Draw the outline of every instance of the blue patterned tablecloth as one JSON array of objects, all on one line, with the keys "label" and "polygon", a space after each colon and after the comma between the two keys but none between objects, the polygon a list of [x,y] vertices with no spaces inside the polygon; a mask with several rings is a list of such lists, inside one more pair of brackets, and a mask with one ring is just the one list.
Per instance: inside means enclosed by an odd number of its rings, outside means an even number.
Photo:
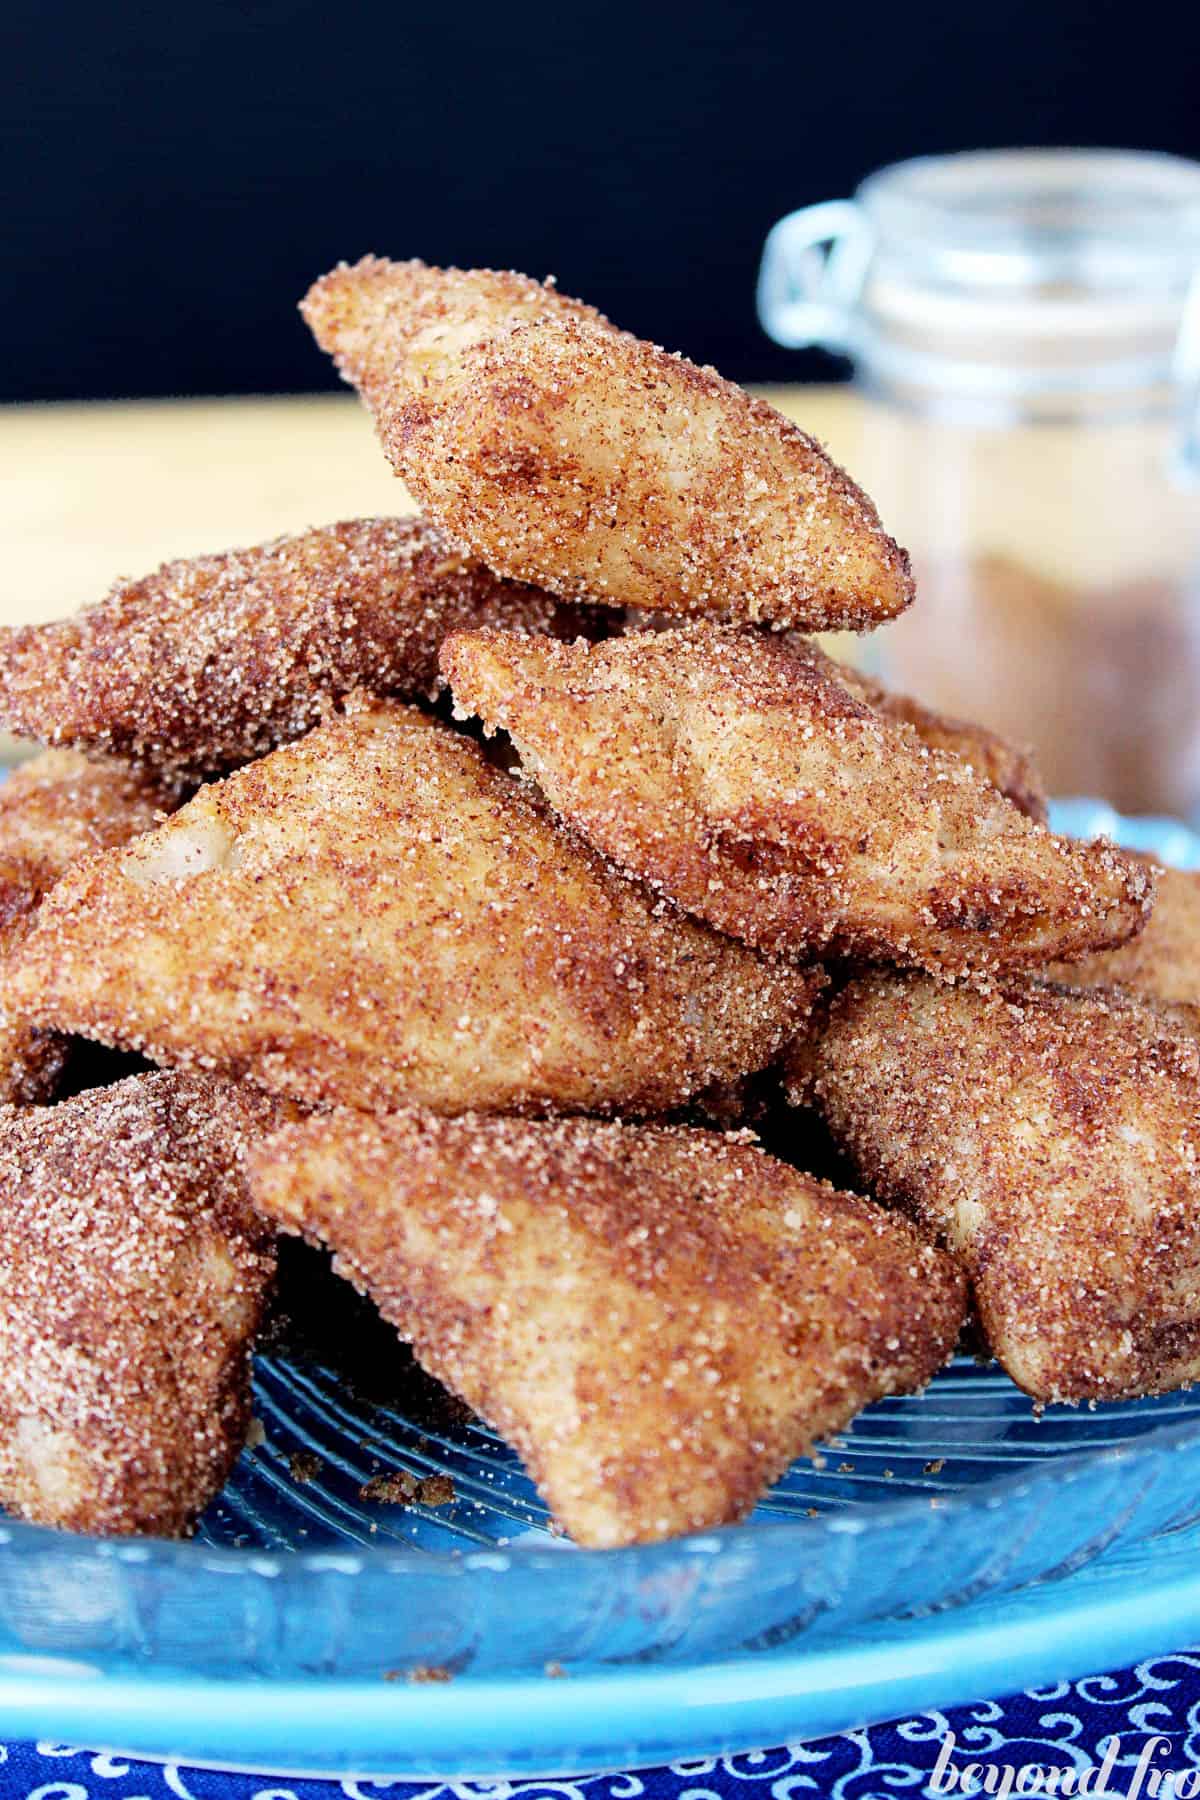
[{"label": "blue patterned tablecloth", "polygon": [[[180,1765],[153,1765],[50,1742],[0,1744],[0,1800],[326,1800],[339,1794],[357,1800],[499,1800],[730,1800],[891,1800],[950,1792],[1107,1794],[1129,1800],[1181,1800],[1200,1793],[1200,1646],[1126,1669],[784,1748],[717,1759],[698,1759],[634,1773],[511,1782],[310,1781],[194,1770]],[[1031,1772],[1035,1770],[1061,1772],[1052,1787]]]}]

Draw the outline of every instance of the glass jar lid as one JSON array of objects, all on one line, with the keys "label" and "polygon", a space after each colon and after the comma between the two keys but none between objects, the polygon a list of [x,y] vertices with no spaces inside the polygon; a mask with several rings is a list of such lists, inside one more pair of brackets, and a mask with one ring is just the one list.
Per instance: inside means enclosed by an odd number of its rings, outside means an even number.
[{"label": "glass jar lid", "polygon": [[1200,164],[1166,155],[1105,150],[1010,150],[918,159],[886,168],[867,178],[858,191],[858,201],[875,238],[880,262],[934,288],[1000,295],[1035,294],[1051,305],[1100,296],[1137,295],[1148,288],[1182,295],[1200,264]]},{"label": "glass jar lid", "polygon": [[1178,402],[1200,377],[1200,164],[1167,155],[1106,150],[1030,150],[961,153],[900,163],[869,176],[853,201],[802,209],[779,222],[768,239],[759,286],[760,315],[769,335],[791,346],[815,344],[853,356],[868,379],[896,390],[998,401],[1105,401],[1113,396]]}]

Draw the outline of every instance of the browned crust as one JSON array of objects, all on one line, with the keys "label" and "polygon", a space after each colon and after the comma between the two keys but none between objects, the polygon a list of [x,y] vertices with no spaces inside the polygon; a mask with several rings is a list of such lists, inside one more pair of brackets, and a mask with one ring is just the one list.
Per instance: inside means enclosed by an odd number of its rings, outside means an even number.
[{"label": "browned crust", "polygon": [[1138,859],[1154,872],[1157,887],[1154,908],[1144,931],[1129,943],[1074,963],[1054,963],[1045,970],[1047,978],[1066,985],[1088,988],[1122,986],[1176,1009],[1179,1021],[1200,1034],[1200,871],[1174,869],[1149,856]]},{"label": "browned crust", "polygon": [[59,1032],[31,1027],[18,1013],[11,1015],[5,1003],[4,963],[0,958],[0,1102],[22,1106],[38,1105],[51,1101],[60,1090],[70,1058],[70,1044]]},{"label": "browned crust", "polygon": [[765,1065],[803,1020],[821,979],[815,972],[780,969],[657,903],[558,826],[508,774],[488,766],[474,744],[414,709],[362,697],[303,739],[203,790],[171,820],[127,851],[102,855],[71,871],[45,903],[13,967],[14,991],[35,1021],[148,1053],[160,1062],[243,1073],[307,1102],[343,1101],[375,1108],[415,1101],[439,1109],[669,1110],[703,1086]]},{"label": "browned crust", "polygon": [[[911,727],[924,746],[958,756],[1029,817],[1044,825],[1048,818],[1048,793],[1031,751],[978,723],[937,712],[912,696],[896,692],[857,665],[838,662],[837,667],[842,682],[870,706],[896,722]],[[583,635],[597,639],[677,628],[680,620],[666,613],[628,608],[618,616],[610,616],[610,629],[560,630],[555,635],[566,638]],[[784,633],[802,656],[812,649],[804,634]]]},{"label": "browned crust", "polygon": [[498,572],[565,596],[686,613],[707,613],[811,629],[868,628],[903,611],[915,592],[907,556],[883,530],[870,500],[810,437],[767,405],[719,376],[616,329],[594,310],[514,273],[433,268],[369,257],[326,274],[308,293],[301,309],[314,334],[371,408],[386,454],[430,515]]},{"label": "browned crust", "polygon": [[0,783],[0,912],[3,918],[36,902],[80,858],[124,842],[151,827],[178,803],[178,789],[154,774],[106,756],[86,756],[73,750],[47,751],[12,769]]},{"label": "browned crust", "polygon": [[680,1128],[641,1128],[584,1120],[541,1122],[403,1114],[380,1120],[345,1111],[278,1134],[253,1159],[255,1198],[272,1218],[334,1247],[340,1268],[412,1342],[422,1362],[515,1443],[560,1522],[581,1544],[604,1546],[650,1541],[740,1518],[792,1460],[881,1394],[920,1387],[952,1353],[964,1309],[959,1270],[903,1221],[770,1159],[748,1139]]},{"label": "browned crust", "polygon": [[156,1072],[79,1096],[51,1109],[0,1109],[0,1260],[5,1300],[0,1313],[0,1501],[35,1522],[104,1534],[181,1534],[220,1488],[244,1440],[248,1417],[250,1345],[274,1267],[273,1235],[251,1209],[242,1176],[247,1148],[280,1117],[270,1099],[211,1079]]},{"label": "browned crust", "polygon": [[860,669],[842,666],[841,678],[877,711],[898,722],[910,726],[926,747],[959,756],[1023,813],[1043,825],[1048,819],[1048,799],[1046,788],[1031,752],[982,725],[938,712],[912,697],[892,690]]},{"label": "browned crust", "polygon": [[143,760],[156,768],[206,774],[236,766],[301,735],[318,722],[322,705],[360,686],[412,699],[436,687],[438,649],[447,630],[491,621],[545,630],[554,615],[555,601],[534,588],[503,581],[459,549],[436,526],[418,517],[350,520],[248,548],[169,563],[140,580],[119,583],[106,598],[70,619],[0,632],[0,727],[44,741],[110,750]]},{"label": "browned crust", "polygon": [[0,1101],[28,1105],[50,1100],[58,1090],[68,1058],[68,1042],[57,1033],[34,1027],[13,1008],[6,975],[6,957],[24,937],[40,899],[75,861],[90,853],[120,843],[145,830],[178,800],[174,789],[109,757],[87,758],[75,751],[53,751],[40,755],[10,772],[0,784]]},{"label": "browned crust", "polygon": [[962,757],[926,745],[909,725],[867,704],[856,681],[808,640],[703,623],[589,644],[562,644],[493,628],[450,636],[441,661],[458,705],[509,731],[548,800],[604,853],[716,928],[771,952],[884,959],[954,972],[1041,965],[1049,952],[1072,957],[1128,938],[1142,927],[1153,898],[1153,875],[1142,864],[1104,844],[1084,845],[1054,835],[1022,813]]},{"label": "browned crust", "polygon": [[1200,1142],[1200,1046],[1158,1007],[1118,990],[1083,993],[1031,982],[983,993],[883,971],[856,979],[833,1001],[825,1031],[799,1053],[798,1098],[813,1097],[870,1191],[902,1203],[964,1258],[989,1346],[1015,1381],[1040,1400],[1126,1398],[1185,1385],[1200,1377]]}]

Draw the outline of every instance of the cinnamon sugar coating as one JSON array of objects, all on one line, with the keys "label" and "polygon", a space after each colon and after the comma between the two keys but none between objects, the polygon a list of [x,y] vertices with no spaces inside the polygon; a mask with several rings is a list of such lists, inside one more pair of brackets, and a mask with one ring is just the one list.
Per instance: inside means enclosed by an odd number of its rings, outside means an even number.
[{"label": "cinnamon sugar coating", "polygon": [[1156,875],[1156,896],[1153,911],[1143,933],[1124,946],[1069,964],[1053,964],[1045,971],[1047,978],[1068,985],[1088,988],[1118,985],[1175,1008],[1180,1021],[1200,1033],[1200,871],[1171,868],[1149,857],[1139,857]]},{"label": "cinnamon sugar coating", "polygon": [[1045,785],[1030,752],[983,725],[937,712],[913,697],[890,690],[883,683],[859,669],[838,664],[839,677],[872,708],[888,718],[911,727],[925,747],[957,755],[1031,819],[1045,825],[1048,815],[1048,799]]},{"label": "cinnamon sugar coating", "polygon": [[[1022,811],[1044,825],[1048,816],[1048,794],[1031,752],[984,725],[938,712],[914,697],[890,689],[881,681],[858,666],[837,662],[838,678],[870,707],[897,722],[911,727],[924,746],[957,755]],[[583,634],[597,638],[676,628],[680,621],[666,613],[627,608],[614,629]],[[782,634],[805,657],[812,647],[802,633]],[[561,630],[556,635],[563,637],[582,634]]]},{"label": "cinnamon sugar coating", "polygon": [[685,613],[710,613],[815,629],[866,628],[900,613],[914,596],[908,558],[884,532],[871,502],[817,443],[771,408],[716,374],[617,329],[595,311],[517,273],[436,268],[369,257],[323,276],[307,294],[301,309],[318,342],[366,400],[390,462],[432,517],[496,571],[562,595]]},{"label": "cinnamon sugar coating", "polygon": [[0,958],[0,1104],[32,1105],[50,1101],[59,1090],[69,1056],[69,1045],[60,1033],[31,1027],[12,1006],[6,991],[3,960]]},{"label": "cinnamon sugar coating", "polygon": [[1152,903],[1153,877],[1138,861],[1103,844],[1083,845],[1053,835],[1020,811],[962,758],[925,744],[911,726],[867,704],[854,679],[809,641],[706,623],[587,644],[561,644],[495,628],[451,635],[441,661],[458,706],[508,730],[549,802],[611,858],[720,930],[769,951],[878,958],[955,972],[1030,965],[1122,942],[1140,929]]},{"label": "cinnamon sugar coating", "polygon": [[158,813],[176,804],[174,790],[110,757],[87,758],[75,751],[48,751],[11,771],[0,784],[0,1102],[33,1104],[53,1098],[66,1062],[69,1047],[61,1035],[32,1027],[12,1005],[6,974],[7,955],[24,938],[38,902],[74,862],[91,853],[123,842],[152,826]]},{"label": "cinnamon sugar coating", "polygon": [[1040,1400],[1112,1399],[1166,1391],[1200,1378],[1200,1045],[1154,1004],[1118,990],[1080,992],[1034,982],[1000,984],[988,994],[882,970],[853,981],[833,1002],[823,1034],[800,1049],[795,1097],[812,1097],[869,1191],[905,1206],[964,1260],[988,1345],[1016,1383]]},{"label": "cinnamon sugar coating", "polygon": [[963,1313],[962,1275],[904,1220],[796,1172],[739,1137],[675,1127],[638,1127],[585,1120],[441,1119],[414,1111],[377,1119],[341,1111],[280,1132],[251,1159],[254,1197],[271,1218],[333,1247],[339,1270],[370,1296],[432,1371],[516,1445],[557,1519],[580,1544],[601,1547],[653,1541],[741,1518],[792,1460],[882,1394],[921,1387],[951,1355]]},{"label": "cinnamon sugar coating", "polygon": [[475,744],[413,708],[358,697],[309,736],[201,791],[174,818],[127,850],[98,858],[72,872],[46,902],[14,972],[15,989],[35,1020],[178,1064],[242,1073],[305,1102],[341,1101],[375,1109],[413,1101],[439,1109],[667,1110],[703,1086],[765,1065],[805,1019],[820,976],[774,966],[656,902],[559,827],[513,777],[488,765]]},{"label": "cinnamon sugar coating", "polygon": [[379,693],[415,698],[436,688],[438,647],[448,629],[491,621],[545,630],[556,608],[548,594],[497,578],[424,519],[408,517],[346,521],[257,546],[168,563],[146,578],[118,583],[106,598],[63,621],[0,631],[0,728],[49,742],[110,750],[143,760],[155,768],[203,775],[236,766],[299,736],[318,722],[323,703],[364,685]]},{"label": "cinnamon sugar coating", "polygon": [[0,1502],[29,1520],[97,1534],[182,1534],[221,1487],[244,1441],[248,1420],[250,1347],[274,1268],[273,1234],[250,1207],[244,1180],[246,1149],[279,1118],[268,1097],[214,1079],[157,1072],[80,1095],[52,1108],[0,1108],[0,1255],[5,1303],[0,1310]]}]

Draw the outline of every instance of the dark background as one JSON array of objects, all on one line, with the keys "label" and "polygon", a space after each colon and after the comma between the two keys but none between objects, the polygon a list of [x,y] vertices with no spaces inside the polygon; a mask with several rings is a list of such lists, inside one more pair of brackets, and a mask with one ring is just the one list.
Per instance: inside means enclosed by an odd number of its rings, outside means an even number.
[{"label": "dark background", "polygon": [[769,223],[794,205],[847,194],[871,168],[909,154],[1004,144],[1106,143],[1200,155],[1200,6],[1077,0],[942,0],[932,5],[753,5],[701,0],[695,7],[513,3],[373,7],[283,0],[250,5],[6,2],[0,29],[0,267],[5,351],[0,399],[313,389],[333,382],[293,311],[308,281],[332,262],[368,251],[549,272],[631,328],[747,380],[829,372],[820,358],[777,351],[756,327],[752,297],[758,253]]}]

